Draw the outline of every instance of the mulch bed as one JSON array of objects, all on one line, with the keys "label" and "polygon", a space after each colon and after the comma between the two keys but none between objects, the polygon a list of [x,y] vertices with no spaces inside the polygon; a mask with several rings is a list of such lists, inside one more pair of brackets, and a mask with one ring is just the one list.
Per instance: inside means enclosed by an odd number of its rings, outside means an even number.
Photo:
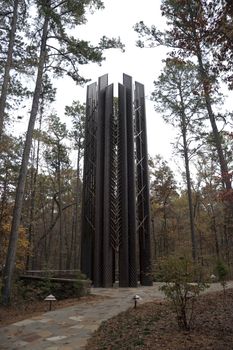
[{"label": "mulch bed", "polygon": [[167,302],[153,302],[142,305],[135,309],[131,309],[103,323],[93,336],[89,341],[85,349],[92,350],[105,350],[150,349],[183,350],[233,350],[233,289],[226,291],[226,295],[225,299],[222,292],[218,292],[204,295],[199,298],[196,304],[194,313],[195,317],[193,328],[189,331],[183,331],[178,328],[175,315]]}]

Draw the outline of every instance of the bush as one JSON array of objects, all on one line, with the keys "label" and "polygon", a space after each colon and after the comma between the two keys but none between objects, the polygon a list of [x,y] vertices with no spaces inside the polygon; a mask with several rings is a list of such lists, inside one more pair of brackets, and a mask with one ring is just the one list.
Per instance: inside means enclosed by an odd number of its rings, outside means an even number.
[{"label": "bush", "polygon": [[78,298],[83,296],[89,294],[89,281],[77,280],[69,283],[57,281],[52,281],[50,278],[46,277],[42,280],[23,280],[25,281],[20,280],[16,281],[13,287],[12,296],[12,302],[22,302],[32,300],[30,301],[37,300],[43,300],[50,294],[52,294],[59,300],[70,298]]},{"label": "bush", "polygon": [[164,292],[167,299],[171,301],[172,307],[175,311],[179,328],[187,330],[190,330],[192,324],[194,320],[194,306],[195,302],[201,291],[208,287],[207,284],[200,280],[201,272],[199,267],[195,264],[185,258],[168,258],[161,266],[160,271],[160,275],[165,283],[165,284],[159,288]]},{"label": "bush", "polygon": [[223,288],[224,295],[225,297],[225,291],[227,283],[228,276],[229,274],[229,270],[225,263],[220,260],[218,260],[216,264],[216,269],[215,267],[217,277],[219,281]]}]

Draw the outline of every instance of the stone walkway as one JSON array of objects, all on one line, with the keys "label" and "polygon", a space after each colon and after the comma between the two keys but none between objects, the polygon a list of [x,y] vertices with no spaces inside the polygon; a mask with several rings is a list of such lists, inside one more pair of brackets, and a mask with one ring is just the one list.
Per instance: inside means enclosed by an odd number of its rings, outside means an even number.
[{"label": "stone walkway", "polygon": [[[105,289],[99,288],[92,289],[91,293],[107,297],[98,301],[93,301],[66,308],[48,312],[36,317],[22,321],[0,328],[0,350],[40,350],[44,349],[49,350],[80,350],[85,348],[87,340],[91,335],[99,326],[102,322],[133,306],[133,302],[132,298],[136,293],[143,299],[139,302],[145,302],[153,300],[158,300],[163,298],[162,294],[159,290],[160,283],[154,283],[154,287],[122,288]],[[210,285],[209,292],[218,290],[221,288],[218,283]],[[233,287],[233,282],[229,282],[228,287]]]}]

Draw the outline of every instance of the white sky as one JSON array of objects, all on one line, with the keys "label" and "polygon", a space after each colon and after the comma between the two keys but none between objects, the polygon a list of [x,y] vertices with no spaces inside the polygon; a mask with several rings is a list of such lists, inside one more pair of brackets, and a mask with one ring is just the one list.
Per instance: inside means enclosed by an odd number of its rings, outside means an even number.
[{"label": "white sky", "polygon": [[[149,99],[150,95],[153,90],[153,82],[161,71],[161,60],[166,56],[165,49],[159,48],[149,49],[141,49],[136,47],[137,33],[134,32],[133,27],[138,21],[142,20],[148,24],[154,24],[161,28],[163,23],[163,20],[160,14],[160,0],[120,0],[116,1],[110,0],[104,0],[105,9],[88,16],[88,21],[86,25],[78,27],[77,32],[77,36],[81,39],[89,40],[94,45],[98,43],[100,37],[104,35],[111,37],[116,37],[120,36],[121,40],[125,45],[125,54],[116,48],[105,52],[106,59],[101,66],[94,64],[89,64],[81,67],[80,71],[86,78],[90,78],[92,82],[97,80],[99,76],[109,73],[109,83],[114,83],[116,90],[118,82],[122,82],[122,74],[125,73],[131,75],[134,81],[138,81],[145,85],[148,138],[148,149],[150,155],[161,154],[167,159],[171,156],[172,148],[170,143],[174,137],[174,130],[163,122],[162,118],[154,111],[153,104]],[[70,105],[74,99],[85,102],[86,88],[79,87],[67,79],[62,79],[58,84],[57,98],[61,115],[64,105]]]},{"label": "white sky", "polygon": [[[176,163],[184,170],[182,161],[172,155],[172,147],[171,142],[175,140],[176,130],[170,126],[164,123],[162,117],[154,111],[153,102],[149,100],[153,87],[153,81],[157,78],[161,71],[162,67],[162,61],[166,56],[166,50],[160,47],[151,49],[147,48],[141,49],[136,47],[136,42],[138,35],[134,32],[133,27],[138,21],[142,20],[148,25],[154,24],[161,30],[164,28],[165,22],[160,13],[160,0],[120,0],[116,1],[112,0],[103,0],[105,5],[105,9],[93,13],[87,16],[87,24],[78,27],[73,35],[81,39],[88,40],[94,45],[98,44],[100,38],[104,35],[108,37],[120,37],[125,46],[125,52],[115,49],[105,51],[106,60],[99,66],[96,64],[88,64],[80,67],[80,73],[86,78],[92,79],[89,83],[97,81],[98,77],[107,73],[109,74],[109,83],[114,83],[116,92],[118,82],[122,82],[122,74],[125,73],[132,76],[134,80],[138,81],[145,85],[146,99],[147,128],[148,140],[148,150],[150,155],[153,156],[158,153],[162,155],[169,163],[169,164],[176,173],[177,169]],[[54,82],[57,88],[57,101],[54,106],[59,116],[64,120],[64,106],[71,105],[73,100],[78,100],[85,103],[86,97],[86,87],[77,86],[70,78],[65,77]],[[25,120],[19,123],[26,127]],[[230,99],[228,107],[232,110]]]}]

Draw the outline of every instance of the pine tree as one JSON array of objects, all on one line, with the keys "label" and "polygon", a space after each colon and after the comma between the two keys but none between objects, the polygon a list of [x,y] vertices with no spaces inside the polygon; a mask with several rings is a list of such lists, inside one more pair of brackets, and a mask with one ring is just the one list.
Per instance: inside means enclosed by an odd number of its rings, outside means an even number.
[{"label": "pine tree", "polygon": [[[195,230],[192,193],[190,167],[190,160],[192,153],[196,153],[198,145],[197,142],[200,137],[200,127],[204,127],[202,121],[204,118],[204,101],[200,94],[201,90],[197,67],[190,62],[185,62],[175,58],[171,59],[167,59],[166,64],[163,71],[156,82],[154,82],[155,88],[152,96],[155,103],[155,108],[162,113],[164,120],[177,128],[178,136],[178,140],[182,140],[177,143],[177,146],[184,160],[185,165],[186,183],[188,196],[190,225],[192,248],[192,257],[195,262],[197,259],[197,240]],[[191,149],[192,140],[196,141],[194,150]]]},{"label": "pine tree", "polygon": [[27,132],[16,194],[10,238],[5,267],[3,275],[3,290],[2,297],[4,306],[8,304],[10,300],[11,287],[13,278],[14,266],[22,206],[29,158],[36,118],[38,111],[44,72],[52,71],[57,75],[61,75],[65,73],[80,84],[85,83],[85,78],[79,75],[79,65],[91,62],[99,63],[104,59],[103,54],[104,49],[118,47],[123,47],[119,40],[111,39],[103,37],[98,45],[94,47],[89,42],[77,39],[67,33],[69,30],[81,24],[85,23],[85,13],[90,6],[98,9],[103,6],[102,2],[98,0],[84,0],[78,1],[65,0],[61,1],[43,0],[36,0],[38,11],[38,25],[35,31],[32,32],[38,40],[39,51],[38,52],[38,63],[36,80]]},{"label": "pine tree", "polygon": [[75,205],[73,214],[74,222],[74,242],[73,246],[74,264],[74,269],[80,269],[81,246],[80,242],[81,238],[81,180],[80,176],[81,168],[81,161],[83,157],[84,151],[84,134],[85,124],[86,106],[79,103],[79,101],[73,101],[72,106],[66,106],[65,111],[65,115],[71,117],[73,126],[70,137],[73,142],[75,150],[77,150],[77,160],[76,175],[75,198]]},{"label": "pine tree", "polygon": [[27,92],[27,89],[23,88],[21,83],[17,76],[17,71],[23,72],[24,68],[23,67],[27,58],[26,45],[21,34],[18,33],[28,26],[26,21],[28,6],[24,0],[15,0],[10,2],[5,0],[1,0],[0,5],[1,9],[0,14],[1,27],[0,31],[1,43],[0,47],[1,49],[0,69],[2,70],[2,79],[0,79],[1,92],[0,97],[0,143],[2,142],[3,130],[6,119],[7,109],[7,98],[11,95],[21,96]]},{"label": "pine tree", "polygon": [[[141,37],[146,37],[152,47],[160,45],[164,45],[170,49],[169,53],[170,57],[177,57],[183,60],[191,57],[196,60],[202,85],[202,92],[204,99],[206,108],[214,137],[216,150],[217,150],[219,163],[221,168],[221,174],[226,190],[231,190],[231,183],[227,159],[225,158],[223,150],[220,136],[212,104],[212,93],[218,88],[217,84],[217,76],[215,75],[210,63],[215,47],[210,45],[208,27],[208,9],[204,0],[182,0],[178,1],[168,0],[163,0],[161,7],[162,14],[167,20],[168,29],[162,32],[158,30],[155,26],[149,27],[145,25],[142,21],[135,25],[135,29]],[[146,44],[140,39],[137,44],[142,47]]]}]

